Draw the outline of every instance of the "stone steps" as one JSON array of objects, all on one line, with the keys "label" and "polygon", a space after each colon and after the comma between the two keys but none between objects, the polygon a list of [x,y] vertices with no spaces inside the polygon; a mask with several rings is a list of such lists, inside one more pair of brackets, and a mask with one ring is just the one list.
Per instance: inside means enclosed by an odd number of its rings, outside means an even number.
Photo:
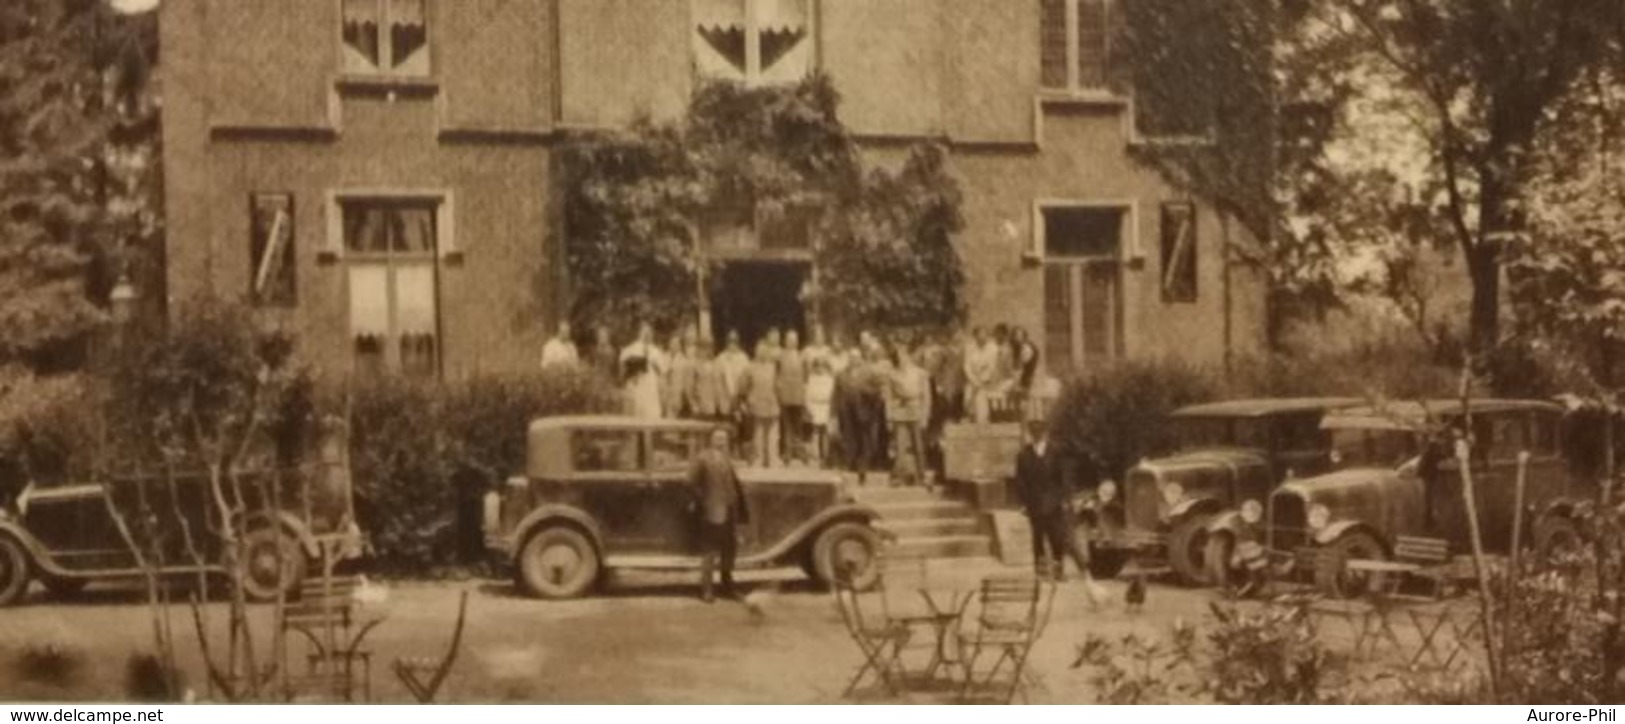
[{"label": "stone steps", "polygon": [[992,536],[986,531],[978,511],[963,501],[941,497],[920,487],[904,487],[864,486],[854,491],[858,500],[875,508],[882,515],[877,527],[895,536],[896,554],[941,559],[992,558],[993,549]]}]

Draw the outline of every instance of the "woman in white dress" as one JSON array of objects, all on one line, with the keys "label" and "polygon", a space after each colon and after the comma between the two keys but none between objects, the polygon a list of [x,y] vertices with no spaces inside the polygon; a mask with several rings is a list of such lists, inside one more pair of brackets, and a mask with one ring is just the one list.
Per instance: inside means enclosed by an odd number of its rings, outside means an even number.
[{"label": "woman in white dress", "polygon": [[662,394],[661,381],[664,377],[666,365],[665,355],[654,342],[653,328],[646,322],[640,325],[637,338],[623,349],[620,356],[620,363],[630,415],[642,419],[660,419],[662,415]]}]

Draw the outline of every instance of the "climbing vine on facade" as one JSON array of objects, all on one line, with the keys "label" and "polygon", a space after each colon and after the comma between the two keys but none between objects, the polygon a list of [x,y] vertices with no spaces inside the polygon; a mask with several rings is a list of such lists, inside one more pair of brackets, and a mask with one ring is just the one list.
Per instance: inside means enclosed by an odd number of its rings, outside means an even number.
[{"label": "climbing vine on facade", "polygon": [[960,195],[942,148],[926,145],[914,150],[900,170],[866,169],[858,146],[837,117],[839,98],[827,77],[814,76],[794,86],[750,87],[732,83],[709,83],[696,90],[685,118],[673,123],[637,122],[625,131],[586,134],[570,140],[563,152],[565,174],[565,253],[570,279],[570,314],[577,322],[623,324],[645,319],[668,331],[694,323],[712,264],[704,242],[718,228],[753,225],[763,218],[805,219],[819,282],[808,287],[803,301],[820,307],[826,317],[852,324],[886,329],[946,326],[962,317],[962,271],[951,237],[961,228]]}]

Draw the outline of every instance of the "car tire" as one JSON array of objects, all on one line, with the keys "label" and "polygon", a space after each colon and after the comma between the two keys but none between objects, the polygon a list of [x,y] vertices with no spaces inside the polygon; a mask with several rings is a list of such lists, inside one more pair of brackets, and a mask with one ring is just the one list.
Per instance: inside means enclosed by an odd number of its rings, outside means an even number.
[{"label": "car tire", "polygon": [[1549,566],[1561,564],[1566,559],[1583,549],[1586,540],[1578,525],[1569,518],[1551,515],[1539,519],[1533,528],[1534,548],[1537,559],[1541,564]]},{"label": "car tire", "polygon": [[284,597],[293,597],[307,574],[307,560],[298,540],[287,531],[270,527],[262,527],[249,532],[243,540],[243,562],[242,583],[244,595],[251,601],[264,602],[275,600],[280,592]]},{"label": "car tire", "polygon": [[1314,573],[1317,589],[1325,595],[1335,598],[1355,598],[1383,588],[1386,578],[1385,574],[1375,573],[1367,575],[1351,574],[1346,568],[1346,562],[1357,559],[1387,560],[1388,556],[1381,542],[1371,534],[1359,531],[1353,531],[1344,534],[1323,550],[1316,561]]},{"label": "car tire", "polygon": [[1198,587],[1209,585],[1211,581],[1203,562],[1204,548],[1207,537],[1206,527],[1212,518],[1208,515],[1194,514],[1183,518],[1175,524],[1168,538],[1167,553],[1169,564],[1181,582],[1188,586]]},{"label": "car tire", "polygon": [[562,599],[575,598],[584,594],[596,584],[601,570],[601,561],[597,550],[585,534],[572,527],[556,525],[541,529],[528,537],[520,550],[516,563],[516,572],[521,586],[528,594],[545,599]]},{"label": "car tire", "polygon": [[30,579],[30,565],[28,556],[21,545],[14,539],[0,534],[0,607],[16,603],[27,590]]},{"label": "car tire", "polygon": [[1116,578],[1126,566],[1131,557],[1130,551],[1119,548],[1114,548],[1095,545],[1089,545],[1089,566],[1091,576],[1098,580],[1104,580]]},{"label": "car tire", "polygon": [[72,599],[82,592],[90,582],[87,578],[49,577],[42,579],[43,585],[52,596],[59,599]]},{"label": "car tire", "polygon": [[823,530],[816,539],[813,548],[813,558],[818,580],[826,586],[833,586],[838,572],[850,566],[853,571],[851,583],[856,590],[867,590],[879,583],[880,573],[878,559],[881,546],[879,535],[867,524],[846,522],[833,525]]}]

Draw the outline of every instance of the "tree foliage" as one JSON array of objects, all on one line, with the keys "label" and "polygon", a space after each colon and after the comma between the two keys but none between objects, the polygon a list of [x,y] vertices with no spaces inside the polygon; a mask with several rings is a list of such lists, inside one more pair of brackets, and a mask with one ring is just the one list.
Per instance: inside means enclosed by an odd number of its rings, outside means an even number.
[{"label": "tree foliage", "polygon": [[1325,149],[1338,130],[1338,121],[1351,92],[1341,47],[1301,42],[1311,12],[1304,2],[1139,0],[1125,4],[1114,47],[1114,81],[1135,98],[1138,130],[1147,138],[1134,151],[1172,182],[1219,206],[1260,242],[1256,247],[1237,244],[1226,250],[1229,260],[1262,269],[1270,283],[1272,340],[1291,320],[1316,316],[1337,303],[1335,206],[1342,196],[1339,180],[1329,169]]},{"label": "tree foliage", "polygon": [[1529,221],[1526,230],[1513,239],[1507,252],[1520,335],[1545,351],[1571,388],[1591,398],[1616,404],[1625,353],[1625,177],[1625,80],[1607,72],[1563,102],[1560,111],[1552,116],[1531,164],[1533,171],[1523,199]]},{"label": "tree foliage", "polygon": [[731,83],[707,83],[696,91],[685,118],[673,123],[637,122],[627,131],[589,134],[571,141],[563,151],[568,175],[565,204],[568,267],[573,284],[571,314],[577,321],[649,319],[668,330],[694,319],[708,257],[702,247],[707,234],[720,225],[741,224],[802,212],[808,215],[819,269],[834,269],[815,291],[834,313],[856,323],[880,326],[943,326],[963,314],[958,288],[963,278],[951,236],[960,228],[959,195],[941,148],[918,148],[900,171],[864,170],[858,148],[837,116],[839,98],[827,77],[815,76],[791,87],[748,87]]},{"label": "tree foliage", "polygon": [[1338,54],[1360,65],[1366,92],[1391,92],[1393,101],[1377,111],[1407,122],[1426,161],[1412,185],[1420,203],[1438,222],[1428,225],[1440,236],[1436,241],[1459,249],[1473,292],[1468,329],[1471,344],[1481,352],[1500,343],[1501,278],[1508,244],[1527,227],[1517,201],[1533,174],[1532,155],[1546,120],[1569,94],[1611,61],[1617,49],[1617,30],[1625,9],[1615,0],[1489,0],[1463,3],[1452,0],[1339,0],[1319,7],[1308,43],[1338,45]]},{"label": "tree foliage", "polygon": [[95,0],[13,0],[0,7],[0,360],[48,371],[71,369],[82,363],[87,339],[101,320],[108,291],[126,264],[124,257],[157,236],[156,113],[147,93],[148,68],[156,55],[156,17],[121,15]]}]

